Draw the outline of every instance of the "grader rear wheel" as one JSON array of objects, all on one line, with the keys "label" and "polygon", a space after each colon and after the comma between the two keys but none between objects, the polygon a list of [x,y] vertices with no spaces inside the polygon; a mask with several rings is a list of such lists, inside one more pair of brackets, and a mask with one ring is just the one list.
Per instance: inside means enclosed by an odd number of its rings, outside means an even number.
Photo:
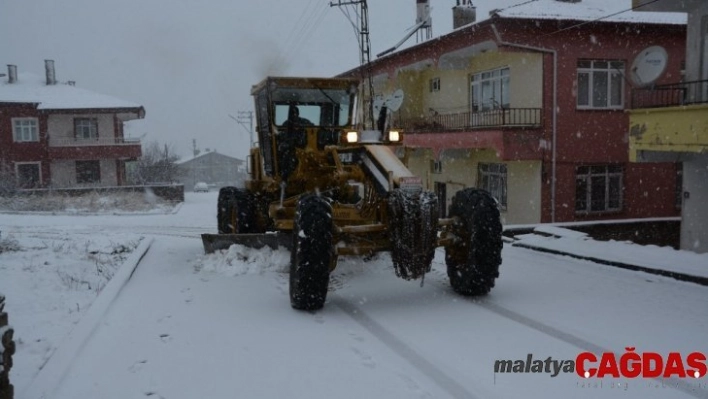
[{"label": "grader rear wheel", "polygon": [[447,271],[452,288],[458,293],[466,296],[485,295],[495,286],[495,280],[499,275],[499,267],[501,263],[502,237],[502,227],[496,201],[487,191],[469,188],[460,191],[454,196],[450,210],[450,216],[458,218],[459,222],[453,226],[453,232],[459,239],[452,245],[446,248],[446,257]]},{"label": "grader rear wheel", "polygon": [[311,194],[303,197],[298,201],[293,229],[293,246],[291,250],[290,279],[290,292],[291,306],[296,309],[303,310],[316,310],[322,308],[325,303],[329,281],[330,266],[334,260],[335,254],[332,242],[333,236],[332,207],[324,198]]}]

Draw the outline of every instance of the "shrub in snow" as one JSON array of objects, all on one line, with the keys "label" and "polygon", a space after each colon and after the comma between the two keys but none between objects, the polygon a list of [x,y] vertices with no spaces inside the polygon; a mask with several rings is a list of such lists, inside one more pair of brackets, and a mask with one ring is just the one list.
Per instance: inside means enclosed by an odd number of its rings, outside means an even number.
[{"label": "shrub in snow", "polygon": [[60,212],[83,213],[96,213],[121,211],[122,212],[142,212],[154,210],[168,210],[172,208],[173,204],[154,195],[150,196],[137,192],[119,192],[103,193],[93,192],[88,194],[77,196],[72,196],[64,194],[50,193],[43,195],[30,195],[0,196],[0,211],[33,212]]},{"label": "shrub in snow", "polygon": [[7,252],[15,252],[20,250],[19,242],[11,236],[3,238],[0,231],[0,253]]}]

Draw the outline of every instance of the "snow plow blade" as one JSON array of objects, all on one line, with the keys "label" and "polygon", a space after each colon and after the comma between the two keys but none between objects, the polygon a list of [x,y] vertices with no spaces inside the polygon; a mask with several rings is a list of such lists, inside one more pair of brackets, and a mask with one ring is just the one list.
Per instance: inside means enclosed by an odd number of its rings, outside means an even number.
[{"label": "snow plow blade", "polygon": [[213,253],[219,250],[226,249],[235,244],[257,249],[267,246],[273,249],[280,247],[290,248],[292,244],[292,240],[290,234],[276,233],[271,234],[202,234],[202,238],[205,254]]}]

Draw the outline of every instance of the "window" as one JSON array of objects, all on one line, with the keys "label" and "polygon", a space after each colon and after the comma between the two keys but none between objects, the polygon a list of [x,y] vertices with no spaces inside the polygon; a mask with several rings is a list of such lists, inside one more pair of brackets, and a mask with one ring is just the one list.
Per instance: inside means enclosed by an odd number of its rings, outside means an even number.
[{"label": "window", "polygon": [[16,174],[18,186],[22,188],[34,188],[39,187],[41,181],[40,162],[35,162],[31,163],[15,163],[16,170]]},{"label": "window", "polygon": [[96,118],[74,118],[75,138],[79,140],[98,139],[98,124]]},{"label": "window", "polygon": [[440,90],[440,79],[441,78],[437,77],[429,80],[429,91],[432,92],[439,92]]},{"label": "window", "polygon": [[432,173],[437,174],[441,174],[443,170],[442,163],[442,161],[431,160],[431,169]]},{"label": "window", "polygon": [[507,167],[505,164],[489,163],[490,164],[480,163],[478,167],[478,187],[487,191],[500,202],[502,209],[506,209],[507,203]]},{"label": "window", "polygon": [[77,184],[85,184],[100,183],[101,179],[100,168],[100,161],[76,161],[76,176]]},{"label": "window", "polygon": [[622,206],[623,174],[622,167],[618,165],[602,165],[600,166],[582,166],[576,168],[576,199],[575,208],[576,212],[592,212],[615,211],[621,210]]},{"label": "window", "polygon": [[38,118],[12,118],[13,133],[14,141],[17,142],[35,142],[39,141],[38,128]]},{"label": "window", "polygon": [[577,79],[577,107],[580,109],[621,109],[623,106],[623,85],[624,65],[624,61],[600,61],[580,60],[577,65],[577,71],[578,75]]},{"label": "window", "polygon": [[510,69],[506,67],[491,71],[474,74],[471,78],[471,103],[473,112],[504,108],[509,108],[510,104],[509,82],[510,76]]}]

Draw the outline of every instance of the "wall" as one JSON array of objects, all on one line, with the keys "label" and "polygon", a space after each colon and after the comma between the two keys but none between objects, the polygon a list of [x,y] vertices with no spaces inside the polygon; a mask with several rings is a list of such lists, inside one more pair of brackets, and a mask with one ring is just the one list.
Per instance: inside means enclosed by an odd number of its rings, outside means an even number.
[{"label": "wall", "polygon": [[97,118],[98,124],[98,131],[99,139],[111,139],[115,137],[115,133],[114,118],[112,114],[96,114],[92,115],[82,114],[53,114],[48,117],[47,129],[49,136],[49,145],[56,145],[54,140],[74,140],[74,118]]},{"label": "wall", "polygon": [[541,108],[543,96],[543,58],[541,53],[491,52],[487,52],[471,59],[470,66],[470,70],[469,74],[473,74],[506,67],[510,67],[510,108]]},{"label": "wall", "polygon": [[541,219],[541,161],[521,161],[501,162],[494,151],[488,150],[475,150],[457,149],[445,150],[441,156],[443,172],[439,174],[430,173],[430,162],[434,159],[431,151],[423,149],[408,149],[406,164],[415,175],[423,177],[425,184],[425,189],[433,191],[436,182],[446,183],[446,196],[448,209],[455,193],[464,188],[477,186],[478,163],[505,163],[507,167],[507,208],[501,212],[502,224],[520,224],[539,223]]},{"label": "wall", "polygon": [[55,188],[78,187],[86,186],[99,187],[114,186],[118,185],[116,163],[114,159],[100,159],[100,166],[101,180],[99,184],[79,185],[76,182],[76,164],[74,160],[57,160],[51,162],[51,169],[52,177],[51,186]]}]

